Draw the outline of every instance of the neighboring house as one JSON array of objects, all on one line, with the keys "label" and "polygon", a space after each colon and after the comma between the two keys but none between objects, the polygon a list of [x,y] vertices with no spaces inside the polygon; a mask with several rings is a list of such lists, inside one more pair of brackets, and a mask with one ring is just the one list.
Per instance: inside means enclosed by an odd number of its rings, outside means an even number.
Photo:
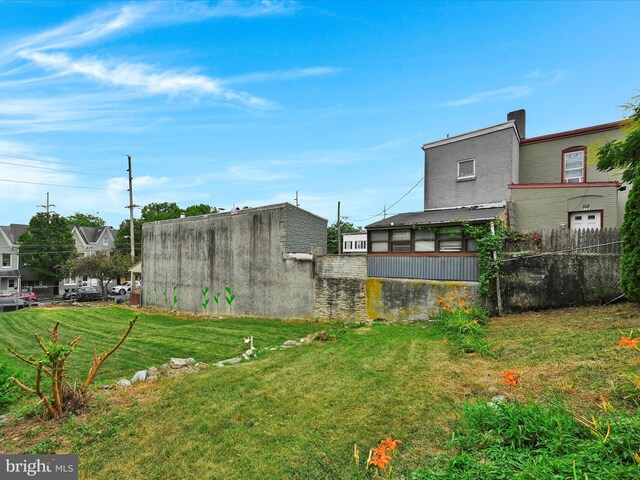
[{"label": "neighboring house", "polygon": [[461,222],[480,223],[498,220],[521,231],[536,231],[563,228],[588,228],[619,227],[622,222],[627,194],[625,187],[619,182],[620,172],[598,172],[591,158],[594,147],[610,140],[623,138],[622,121],[532,138],[525,138],[526,116],[524,109],[507,114],[507,122],[425,144],[423,148],[425,155],[424,211],[398,214],[367,226],[368,238],[368,276],[373,277],[434,279],[441,280],[477,280],[479,273],[477,267],[475,240],[463,236]]},{"label": "neighboring house", "polygon": [[0,226],[0,295],[14,292],[21,291],[21,276],[19,268],[19,247],[18,240],[20,236],[26,229],[27,225],[12,224],[8,226]]},{"label": "neighboring house", "polygon": [[[96,228],[92,227],[73,226],[72,231],[75,241],[79,259],[87,256],[94,255],[99,252],[113,252],[115,244],[115,235],[116,231],[112,227],[108,226]],[[80,287],[78,286],[88,286],[99,287],[99,281],[94,278],[69,277],[61,281],[59,286],[61,290]]]},{"label": "neighboring house", "polygon": [[363,232],[348,233],[342,234],[343,244],[342,253],[347,254],[367,254],[367,231],[361,231]]},{"label": "neighboring house", "polygon": [[521,231],[544,230],[556,228],[594,228],[621,227],[628,193],[627,186],[620,183],[621,172],[601,172],[595,167],[594,148],[607,141],[624,138],[621,121],[601,125],[520,140],[520,180],[509,186],[513,205],[511,225]]},{"label": "neighboring house", "polygon": [[609,140],[624,138],[621,121],[531,138],[525,138],[526,115],[524,110],[508,113],[508,122],[425,144],[425,192],[424,201],[425,211],[447,208],[503,205],[508,207],[508,224],[521,231],[546,230],[557,228],[590,228],[619,227],[622,222],[627,194],[625,186],[620,184],[620,172],[601,172],[596,169],[593,148]]}]

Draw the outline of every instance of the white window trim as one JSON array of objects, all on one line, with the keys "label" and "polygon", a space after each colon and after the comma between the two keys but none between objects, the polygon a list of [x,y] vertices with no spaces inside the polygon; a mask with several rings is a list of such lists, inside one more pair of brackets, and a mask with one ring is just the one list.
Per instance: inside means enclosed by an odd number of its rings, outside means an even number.
[{"label": "white window trim", "polygon": [[[476,159],[474,158],[470,158],[466,159],[460,160],[457,163],[457,180],[463,181],[466,180],[472,180],[476,178],[476,171],[475,167]],[[461,164],[466,162],[472,162],[473,168],[473,173],[474,174],[470,175],[461,176],[460,168]]]}]

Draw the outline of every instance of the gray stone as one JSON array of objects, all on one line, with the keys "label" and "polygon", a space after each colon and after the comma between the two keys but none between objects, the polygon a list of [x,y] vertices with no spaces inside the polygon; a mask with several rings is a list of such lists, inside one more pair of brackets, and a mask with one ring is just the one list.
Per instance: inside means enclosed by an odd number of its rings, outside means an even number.
[{"label": "gray stone", "polygon": [[16,415],[14,414],[16,413],[7,413],[9,414],[0,415],[0,424],[5,422],[9,420]]},{"label": "gray stone", "polygon": [[159,373],[159,369],[155,367],[148,368],[147,375],[151,376],[152,375],[158,375]]},{"label": "gray stone", "polygon": [[508,399],[503,395],[497,395],[493,397],[492,397],[490,401],[486,403],[488,407],[494,408],[498,407],[501,404],[505,403]]},{"label": "gray stone", "polygon": [[171,358],[169,362],[169,366],[172,368],[180,368],[188,366],[196,363],[195,359],[191,358]]},{"label": "gray stone", "polygon": [[297,341],[293,340],[288,340],[283,343],[284,346],[296,346],[300,344]]},{"label": "gray stone", "polygon": [[244,356],[249,357],[251,357],[255,355],[255,349],[249,349],[245,352]]},{"label": "gray stone", "polygon": [[116,386],[120,388],[124,388],[132,386],[130,381],[125,379],[122,379],[117,382]]},{"label": "gray stone", "polygon": [[146,380],[147,374],[147,370],[143,370],[136,372],[130,381],[132,383],[143,382]]},{"label": "gray stone", "polygon": [[239,357],[234,357],[234,358],[223,360],[216,363],[217,366],[221,367],[225,365],[230,365],[240,363],[243,359]]}]

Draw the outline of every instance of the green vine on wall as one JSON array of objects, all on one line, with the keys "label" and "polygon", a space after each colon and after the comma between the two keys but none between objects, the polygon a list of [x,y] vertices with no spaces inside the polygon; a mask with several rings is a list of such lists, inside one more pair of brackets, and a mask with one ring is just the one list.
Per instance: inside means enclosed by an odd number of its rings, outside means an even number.
[{"label": "green vine on wall", "polygon": [[[499,221],[495,222],[495,234],[491,230],[491,224],[474,224],[464,221],[462,224],[462,229],[465,236],[473,237],[476,240],[478,265],[480,270],[480,286],[478,292],[483,298],[489,300],[497,278],[499,274],[506,242],[512,237],[512,230],[505,226]],[[493,256],[495,250],[497,259],[495,261]]]}]

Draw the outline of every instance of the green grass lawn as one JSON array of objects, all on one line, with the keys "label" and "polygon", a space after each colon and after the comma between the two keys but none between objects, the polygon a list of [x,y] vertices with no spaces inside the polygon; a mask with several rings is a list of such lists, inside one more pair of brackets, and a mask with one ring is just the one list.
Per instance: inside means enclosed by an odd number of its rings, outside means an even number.
[{"label": "green grass lawn", "polygon": [[[0,426],[0,451],[13,453],[57,451],[79,453],[81,479],[126,479],[358,479],[353,468],[353,444],[358,444],[365,459],[369,448],[388,435],[404,440],[395,462],[398,475],[429,465],[439,455],[451,454],[447,444],[462,401],[486,395],[491,385],[506,391],[500,383],[500,371],[518,366],[529,391],[562,393],[587,405],[586,395],[612,390],[609,381],[632,369],[627,353],[615,347],[622,331],[640,328],[640,310],[633,305],[593,308],[516,315],[490,321],[487,339],[495,356],[458,355],[442,340],[443,332],[439,324],[375,324],[364,328],[335,330],[337,340],[274,352],[247,363],[221,368],[212,368],[189,376],[98,395],[88,411],[55,424],[34,420]],[[119,378],[122,370],[129,372],[164,360],[169,356],[190,356],[206,362],[239,353],[242,349],[235,338],[253,334],[259,347],[275,345],[287,338],[295,338],[327,326],[262,320],[185,320],[156,315],[143,315],[137,332],[104,374],[104,378]],[[121,332],[132,312],[114,307],[78,311],[64,311],[64,326],[86,335],[86,348],[97,338],[106,346]],[[0,329],[3,344],[10,340],[22,346],[31,345],[28,334],[52,322],[53,313],[42,311],[0,316]]]},{"label": "green grass lawn", "polygon": [[126,331],[130,319],[137,315],[139,319],[127,340],[103,365],[96,379],[96,384],[112,382],[121,378],[130,378],[137,371],[153,366],[159,367],[171,357],[183,358],[191,357],[200,362],[209,363],[239,355],[249,347],[243,343],[244,337],[255,336],[257,348],[276,346],[289,339],[296,339],[319,330],[318,324],[306,322],[288,322],[264,319],[206,319],[195,317],[180,318],[161,314],[150,314],[116,306],[53,309],[47,308],[31,308],[0,315],[0,360],[19,370],[21,375],[29,379],[36,378],[33,369],[6,352],[9,347],[26,356],[32,354],[40,357],[42,353],[34,338],[35,333],[47,338],[56,321],[60,321],[59,334],[61,340],[69,341],[80,335],[82,339],[75,353],[71,356],[67,365],[70,377],[84,380],[92,361],[93,349],[101,353],[112,348]]}]

